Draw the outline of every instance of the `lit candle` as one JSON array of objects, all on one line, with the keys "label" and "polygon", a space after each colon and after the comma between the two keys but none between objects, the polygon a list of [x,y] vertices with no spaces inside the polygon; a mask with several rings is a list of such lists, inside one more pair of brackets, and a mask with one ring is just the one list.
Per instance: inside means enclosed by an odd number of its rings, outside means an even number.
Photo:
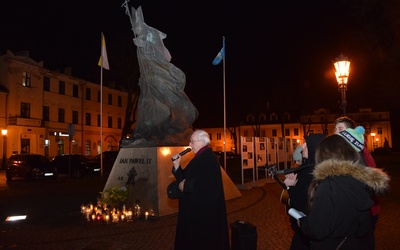
[{"label": "lit candle", "polygon": [[129,222],[132,218],[132,210],[128,210],[127,212],[126,210],[126,218]]},{"label": "lit candle", "polygon": [[145,218],[147,221],[149,213],[148,211],[145,211]]},{"label": "lit candle", "polygon": [[115,223],[119,221],[118,214],[114,214],[113,217],[113,218],[112,222]]},{"label": "lit candle", "polygon": [[123,222],[125,218],[125,215],[123,214],[121,214],[121,221]]},{"label": "lit candle", "polygon": [[86,208],[86,218],[89,222],[90,219],[90,216],[91,212],[90,208]]},{"label": "lit candle", "polygon": [[105,216],[105,220],[108,225],[110,218],[110,216],[108,214]]},{"label": "lit candle", "polygon": [[96,220],[96,216],[93,212],[92,216],[91,216],[93,221]]},{"label": "lit candle", "polygon": [[155,214],[153,209],[150,209],[149,214],[151,216],[155,216]]}]

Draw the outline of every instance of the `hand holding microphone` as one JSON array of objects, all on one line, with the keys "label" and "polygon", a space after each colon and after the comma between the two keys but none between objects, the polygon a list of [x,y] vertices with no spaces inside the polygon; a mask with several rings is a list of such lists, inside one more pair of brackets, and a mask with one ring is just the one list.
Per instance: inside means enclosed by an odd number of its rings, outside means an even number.
[{"label": "hand holding microphone", "polygon": [[[182,156],[191,151],[191,148],[188,148],[183,151],[178,154],[181,156]],[[174,161],[178,159],[179,158],[176,158],[172,157],[171,160]]]}]

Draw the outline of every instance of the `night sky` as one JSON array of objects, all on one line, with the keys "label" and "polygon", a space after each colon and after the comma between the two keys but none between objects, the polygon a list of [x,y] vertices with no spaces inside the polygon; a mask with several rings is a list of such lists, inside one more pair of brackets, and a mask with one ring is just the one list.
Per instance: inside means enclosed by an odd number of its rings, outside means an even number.
[{"label": "night sky", "polygon": [[[364,1],[341,0],[275,1],[189,1],[151,0],[135,1],[131,0],[128,5],[136,8],[142,5],[145,21],[148,25],[168,34],[164,42],[172,56],[172,63],[184,71],[187,78],[185,91],[199,111],[200,115],[196,123],[204,125],[211,121],[216,125],[223,126],[223,64],[212,66],[212,61],[222,47],[222,36],[226,37],[226,76],[227,120],[243,119],[247,113],[296,111],[311,112],[319,108],[328,108],[331,113],[341,113],[339,106],[340,96],[334,74],[332,62],[342,53],[351,59],[351,71],[347,93],[348,103],[347,112],[357,112],[359,107],[370,107],[377,111],[385,111],[392,107],[399,93],[399,77],[398,68],[400,55],[397,20],[391,20],[390,8],[376,0]],[[2,14],[0,18],[0,53],[4,54],[8,50],[15,52],[29,49],[31,58],[37,61],[43,61],[46,68],[62,71],[66,67],[72,67],[73,76],[99,83],[100,69],[97,65],[100,53],[100,41],[101,31],[105,34],[111,71],[117,53],[112,50],[124,40],[127,47],[135,48],[131,39],[133,35],[128,17],[122,5],[124,1],[109,0],[27,1],[6,0],[0,3]]]}]

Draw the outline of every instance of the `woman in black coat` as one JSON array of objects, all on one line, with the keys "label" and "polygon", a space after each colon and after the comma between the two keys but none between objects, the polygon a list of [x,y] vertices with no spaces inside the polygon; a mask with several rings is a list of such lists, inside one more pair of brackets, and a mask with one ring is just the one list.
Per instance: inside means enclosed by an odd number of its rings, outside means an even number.
[{"label": "woman in black coat", "polygon": [[371,218],[369,210],[374,203],[373,199],[373,195],[385,192],[389,186],[389,179],[388,175],[379,169],[367,167],[359,163],[359,155],[347,141],[339,135],[331,135],[325,139],[318,145],[316,153],[316,165],[313,173],[314,179],[309,190],[309,204],[310,210],[308,215],[299,219],[299,224],[301,229],[311,240],[311,249],[349,249],[354,250],[361,249],[365,250],[370,249],[374,249],[373,238],[373,230],[370,222]]},{"label": "woman in black coat", "polygon": [[229,239],[227,218],[224,194],[221,171],[219,162],[212,149],[208,147],[210,140],[207,132],[200,130],[196,130],[191,137],[189,146],[196,155],[183,170],[180,165],[181,156],[177,154],[173,156],[173,162],[174,166],[172,170],[175,177],[179,182],[179,189],[183,192],[183,196],[179,200],[179,208],[175,242],[175,250],[203,249],[212,250],[222,250],[229,249]]}]

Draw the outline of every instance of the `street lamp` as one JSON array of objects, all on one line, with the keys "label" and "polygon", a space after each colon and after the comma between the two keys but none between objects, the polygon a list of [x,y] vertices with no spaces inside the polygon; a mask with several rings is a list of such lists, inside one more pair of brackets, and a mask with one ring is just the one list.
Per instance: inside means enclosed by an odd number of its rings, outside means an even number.
[{"label": "street lamp", "polygon": [[3,151],[2,164],[2,168],[5,169],[6,161],[6,144],[7,144],[6,142],[7,138],[6,136],[8,131],[6,130],[8,129],[2,129],[2,132],[1,130],[3,137]]},{"label": "street lamp", "polygon": [[335,74],[338,84],[338,88],[341,94],[341,107],[343,111],[343,115],[346,115],[346,108],[347,104],[346,97],[347,86],[350,69],[350,62],[347,57],[342,54],[340,54],[340,55],[337,59],[336,57],[336,62],[334,62],[335,70],[336,68]]}]

